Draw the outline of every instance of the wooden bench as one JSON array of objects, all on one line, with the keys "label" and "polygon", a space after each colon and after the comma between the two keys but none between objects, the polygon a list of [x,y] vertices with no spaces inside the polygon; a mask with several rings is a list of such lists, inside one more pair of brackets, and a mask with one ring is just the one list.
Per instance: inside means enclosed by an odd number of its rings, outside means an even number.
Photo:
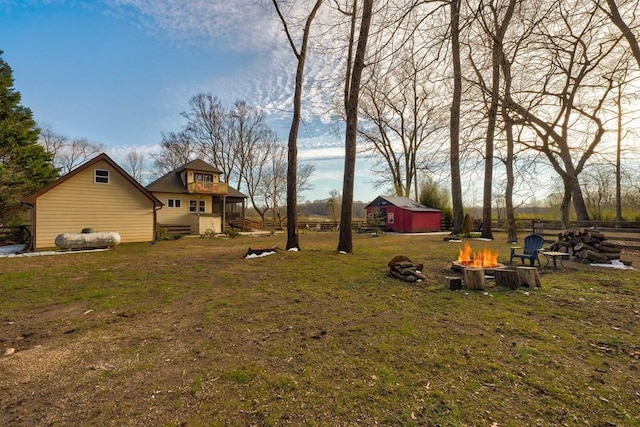
[{"label": "wooden bench", "polygon": [[159,229],[164,229],[167,233],[172,234],[182,234],[187,235],[191,234],[191,226],[189,225],[177,225],[159,224]]}]

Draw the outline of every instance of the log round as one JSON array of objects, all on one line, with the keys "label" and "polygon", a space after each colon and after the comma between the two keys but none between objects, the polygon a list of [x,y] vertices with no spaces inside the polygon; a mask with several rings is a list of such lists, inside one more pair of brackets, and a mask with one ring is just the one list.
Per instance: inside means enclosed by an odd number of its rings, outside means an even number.
[{"label": "log round", "polygon": [[469,289],[478,290],[483,290],[485,286],[485,272],[484,268],[467,267],[463,269],[463,277],[465,288]]},{"label": "log round", "polygon": [[532,288],[537,287],[541,287],[541,282],[538,269],[535,267],[518,266],[516,269],[520,285],[526,286]]},{"label": "log round", "polygon": [[93,233],[65,233],[58,235],[55,239],[55,244],[58,249],[91,249],[106,248],[116,246],[120,243],[121,238],[118,232],[95,232]]},{"label": "log round", "polygon": [[516,270],[504,269],[497,269],[493,271],[496,282],[496,286],[505,287],[511,289],[517,289],[519,284],[518,274]]}]

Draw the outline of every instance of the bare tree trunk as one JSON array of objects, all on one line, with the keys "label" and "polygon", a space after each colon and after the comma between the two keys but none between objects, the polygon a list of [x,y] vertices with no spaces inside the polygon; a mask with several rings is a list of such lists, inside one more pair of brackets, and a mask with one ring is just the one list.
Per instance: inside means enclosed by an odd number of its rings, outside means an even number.
[{"label": "bare tree trunk", "polygon": [[302,42],[299,53],[294,43],[288,28],[286,21],[279,8],[277,0],[271,0],[280,18],[286,33],[292,49],[298,61],[296,71],[292,121],[288,138],[287,189],[287,205],[286,209],[287,225],[287,240],[286,249],[288,250],[293,248],[300,249],[299,244],[297,210],[297,158],[298,152],[297,145],[297,141],[299,126],[301,119],[301,107],[302,87],[307,48],[310,32],[311,24],[323,0],[317,0],[312,10],[308,16],[304,28]]},{"label": "bare tree trunk", "polygon": [[586,221],[590,219],[590,218],[583,194],[582,189],[579,183],[577,175],[576,177],[571,177],[572,185],[572,197],[574,202],[574,206],[576,213],[577,220],[582,221]]},{"label": "bare tree trunk", "polygon": [[494,141],[497,120],[500,95],[500,72],[503,59],[503,41],[515,8],[516,0],[510,0],[503,19],[499,21],[498,11],[496,5],[491,2],[490,7],[492,13],[494,34],[492,34],[492,80],[490,104],[488,112],[488,121],[486,137],[484,182],[483,197],[483,219],[482,238],[493,239],[492,226],[492,204]]},{"label": "bare tree trunk", "polygon": [[616,136],[617,138],[615,171],[616,175],[616,192],[615,196],[616,210],[616,228],[618,228],[623,220],[622,215],[622,206],[621,183],[621,156],[622,134],[622,113],[623,115],[622,106],[622,87],[619,83],[616,102],[617,104],[617,127]]},{"label": "bare tree trunk", "polygon": [[338,252],[353,253],[352,228],[352,219],[357,135],[358,103],[362,73],[365,66],[365,56],[372,14],[373,0],[364,0],[357,46],[352,69],[347,70],[349,85],[346,107],[345,157],[342,199],[342,205]]},{"label": "bare tree trunk", "polygon": [[452,234],[458,234],[461,232],[464,215],[462,197],[462,191],[460,169],[460,146],[459,139],[461,99],[462,93],[462,78],[459,35],[460,35],[459,21],[460,7],[460,0],[451,0],[450,5],[451,10],[450,14],[451,24],[451,42],[453,69],[453,93],[450,118],[450,154],[451,176],[451,190],[453,214],[453,227]]},{"label": "bare tree trunk", "polygon": [[638,64],[639,69],[640,67],[640,46],[637,38],[634,33],[629,27],[620,14],[615,0],[606,0],[609,7],[611,13],[610,17],[612,21],[620,30],[627,41],[630,47],[634,57]]},{"label": "bare tree trunk", "polygon": [[[507,242],[517,242],[517,232],[514,209],[513,203],[514,173],[514,149],[515,143],[513,133],[513,121],[509,114],[506,105],[502,104],[502,116],[505,130],[507,154],[505,161],[506,177],[505,200],[507,238]],[[511,84],[510,65],[506,62],[506,58],[503,58],[503,63],[505,86],[505,92],[509,95]]]},{"label": "bare tree trunk", "polygon": [[561,227],[564,229],[570,229],[570,211],[572,191],[570,180],[566,177],[563,177],[564,187],[564,192],[560,207],[561,215]]}]

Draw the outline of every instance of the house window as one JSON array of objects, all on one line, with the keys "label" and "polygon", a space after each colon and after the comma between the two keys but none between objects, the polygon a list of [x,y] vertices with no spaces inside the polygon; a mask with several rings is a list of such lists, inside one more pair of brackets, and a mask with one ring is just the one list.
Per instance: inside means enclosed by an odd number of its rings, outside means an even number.
[{"label": "house window", "polygon": [[109,182],[109,172],[110,171],[106,170],[95,169],[94,172],[94,183],[101,183],[108,184]]},{"label": "house window", "polygon": [[190,200],[189,208],[189,212],[192,213],[205,213],[205,210],[206,204],[204,200]]},{"label": "house window", "polygon": [[388,212],[387,215],[387,223],[392,224],[394,223],[394,213],[392,212]]},{"label": "house window", "polygon": [[195,173],[195,181],[197,182],[201,182],[210,183],[214,182],[213,175],[211,174]]},{"label": "house window", "polygon": [[181,208],[181,200],[179,199],[169,199],[168,198],[167,203],[168,208]]}]

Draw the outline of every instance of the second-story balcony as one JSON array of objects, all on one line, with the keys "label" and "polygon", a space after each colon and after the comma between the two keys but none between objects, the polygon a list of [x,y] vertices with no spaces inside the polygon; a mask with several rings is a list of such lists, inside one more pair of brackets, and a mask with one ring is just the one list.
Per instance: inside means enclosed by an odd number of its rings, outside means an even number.
[{"label": "second-story balcony", "polygon": [[228,187],[227,183],[221,183],[203,182],[199,181],[197,182],[192,182],[188,183],[187,187],[188,193],[216,194],[214,195],[226,195],[228,192]]}]

